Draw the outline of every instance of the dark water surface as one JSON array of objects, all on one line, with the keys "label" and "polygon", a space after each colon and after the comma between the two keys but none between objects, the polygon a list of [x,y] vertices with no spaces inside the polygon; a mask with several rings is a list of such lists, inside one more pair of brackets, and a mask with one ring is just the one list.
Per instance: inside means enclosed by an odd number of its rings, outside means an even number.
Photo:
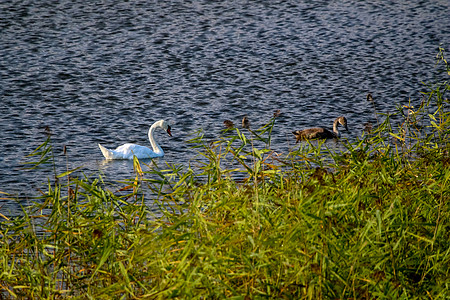
[{"label": "dark water surface", "polygon": [[[205,1],[62,1],[37,0],[33,1],[0,1],[0,8],[0,150],[0,191],[26,196],[34,195],[51,170],[29,171],[20,170],[24,157],[46,139],[45,126],[51,128],[58,168],[65,169],[65,158],[62,153],[63,145],[67,146],[69,167],[83,166],[87,175],[101,170],[111,180],[127,178],[133,172],[132,163],[121,161],[105,163],[96,143],[112,148],[129,141],[148,146],[147,129],[153,122],[163,118],[171,122],[174,138],[160,132],[155,135],[167,154],[158,162],[183,163],[192,159],[194,153],[186,143],[192,133],[202,127],[211,138],[219,135],[226,118],[238,123],[244,114],[248,115],[253,127],[264,124],[278,108],[283,112],[274,131],[273,147],[282,153],[295,145],[291,130],[320,125],[330,126],[335,116],[346,115],[351,131],[346,137],[360,135],[365,122],[374,121],[373,107],[365,99],[367,92],[373,93],[379,113],[393,111],[396,105],[420,101],[421,82],[434,82],[439,79],[434,64],[439,43],[449,52],[450,30],[449,0],[427,1]],[[9,202],[0,203],[2,211],[14,209]]]}]

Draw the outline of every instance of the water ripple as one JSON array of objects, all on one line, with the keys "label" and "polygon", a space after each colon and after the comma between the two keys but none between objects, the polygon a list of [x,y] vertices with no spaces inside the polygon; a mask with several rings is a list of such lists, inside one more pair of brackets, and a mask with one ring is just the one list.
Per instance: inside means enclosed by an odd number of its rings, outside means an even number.
[{"label": "water ripple", "polygon": [[[255,127],[267,121],[276,109],[281,109],[280,127],[274,131],[274,148],[286,152],[291,129],[320,125],[328,126],[337,115],[346,115],[353,134],[359,134],[365,122],[374,120],[373,109],[365,99],[366,92],[374,94],[378,112],[390,112],[398,105],[410,101],[420,102],[421,82],[439,79],[433,71],[436,48],[441,42],[448,48],[450,33],[447,1],[425,2],[418,0],[404,2],[330,1],[297,2],[293,1],[256,1],[245,3],[230,1],[172,1],[160,2],[107,0],[99,2],[42,0],[38,1],[4,1],[0,3],[0,58],[1,96],[0,109],[4,117],[0,122],[1,139],[0,146],[4,151],[0,164],[2,170],[1,189],[21,193],[30,191],[25,183],[42,181],[42,173],[17,170],[24,157],[45,139],[44,128],[48,125],[52,130],[57,155],[61,155],[62,145],[68,145],[71,165],[85,165],[89,173],[102,168],[98,141],[112,147],[125,142],[148,144],[146,132],[153,121],[163,118],[172,121],[174,138],[158,135],[170,162],[186,162],[194,156],[185,142],[196,129],[203,128],[209,137],[217,136],[226,118],[238,122],[247,113]],[[127,164],[114,164],[102,169],[113,178],[127,177],[133,171]]]}]

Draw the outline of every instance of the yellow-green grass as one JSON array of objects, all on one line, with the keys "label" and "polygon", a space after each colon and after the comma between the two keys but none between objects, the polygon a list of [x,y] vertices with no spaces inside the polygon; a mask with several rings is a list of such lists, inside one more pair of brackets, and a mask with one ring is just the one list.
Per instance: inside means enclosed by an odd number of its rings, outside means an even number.
[{"label": "yellow-green grass", "polygon": [[[200,133],[190,141],[200,156],[188,166],[175,165],[149,166],[134,160],[136,177],[113,185],[105,182],[102,177],[72,177],[74,169],[56,176],[32,205],[23,208],[23,216],[12,218],[0,213],[0,298],[154,299],[398,299],[448,299],[450,295],[450,138],[450,118],[446,96],[449,86],[447,82],[431,87],[421,106],[407,113],[400,107],[397,113],[383,116],[384,121],[352,142],[341,140],[337,149],[324,142],[302,142],[289,153],[277,154],[271,150],[271,131],[276,126],[277,114],[263,127],[255,131],[227,129],[219,140],[207,142]],[[32,166],[52,163],[51,139],[47,139],[31,156],[39,158]],[[155,202],[158,214],[148,205]]]}]

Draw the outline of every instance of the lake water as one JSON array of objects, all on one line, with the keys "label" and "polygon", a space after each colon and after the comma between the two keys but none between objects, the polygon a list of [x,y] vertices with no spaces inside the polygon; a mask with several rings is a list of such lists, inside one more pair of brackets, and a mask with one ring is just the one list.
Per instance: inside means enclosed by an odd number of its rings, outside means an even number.
[{"label": "lake water", "polygon": [[[101,170],[109,180],[128,178],[133,172],[132,163],[125,161],[105,162],[97,144],[112,148],[127,142],[149,145],[147,137],[148,127],[155,121],[164,118],[172,124],[172,138],[160,131],[155,136],[167,154],[157,162],[185,163],[192,159],[195,153],[186,142],[196,130],[203,129],[209,138],[218,137],[226,119],[239,123],[244,114],[249,116],[253,129],[265,123],[278,108],[282,113],[273,132],[273,148],[283,153],[296,145],[291,131],[318,125],[330,126],[336,116],[346,115],[351,132],[343,134],[349,138],[360,135],[366,122],[375,122],[373,108],[366,98],[368,91],[373,94],[379,112],[392,112],[397,105],[421,102],[422,82],[435,82],[445,77],[435,69],[435,56],[440,43],[449,51],[450,31],[449,0],[424,1],[134,1],[36,0],[32,1],[0,1],[0,150],[0,191],[12,193],[23,199],[37,194],[37,188],[42,188],[43,175],[52,176],[51,170],[21,171],[23,158],[46,139],[45,127],[50,127],[58,169],[64,170],[66,163],[62,150],[66,145],[69,167],[83,166],[84,173],[94,174]],[[0,205],[0,211],[14,211],[16,204],[4,200]]]}]

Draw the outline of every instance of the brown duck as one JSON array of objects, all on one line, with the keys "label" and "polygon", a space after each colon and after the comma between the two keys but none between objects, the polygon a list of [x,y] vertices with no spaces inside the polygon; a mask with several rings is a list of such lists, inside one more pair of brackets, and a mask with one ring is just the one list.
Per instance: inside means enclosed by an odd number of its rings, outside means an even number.
[{"label": "brown duck", "polygon": [[339,124],[343,126],[348,131],[347,125],[347,121],[345,117],[341,116],[334,120],[333,127],[333,132],[325,128],[318,127],[314,128],[310,128],[302,130],[293,131],[292,133],[296,136],[296,143],[301,140],[314,139],[325,139],[338,138],[341,136],[338,128]]}]

